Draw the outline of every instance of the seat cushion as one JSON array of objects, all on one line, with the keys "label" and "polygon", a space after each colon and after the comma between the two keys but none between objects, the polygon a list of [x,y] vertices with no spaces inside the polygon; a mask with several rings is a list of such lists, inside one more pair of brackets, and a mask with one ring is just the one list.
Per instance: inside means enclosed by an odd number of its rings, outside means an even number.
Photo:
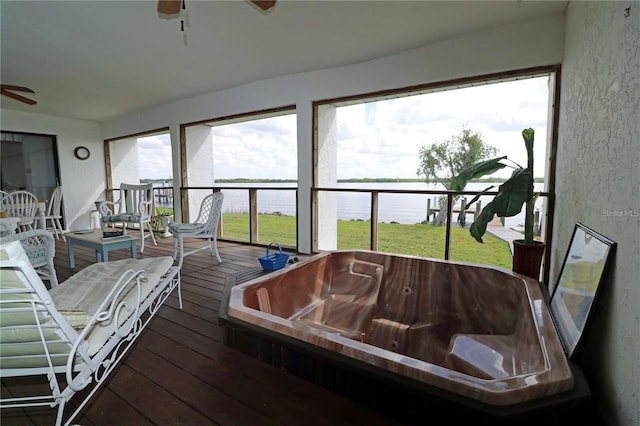
[{"label": "seat cushion", "polygon": [[19,241],[15,240],[16,241],[4,242],[0,245],[0,260],[10,260],[30,262],[24,249]]},{"label": "seat cushion", "polygon": [[43,300],[38,295],[49,296],[46,288],[33,269],[19,240],[0,243],[0,260],[16,262],[23,268],[3,264],[0,270],[0,322],[2,326],[0,330],[0,369],[29,368],[44,367],[48,365],[44,352],[43,343],[44,338],[54,366],[65,364],[71,345],[46,310],[44,305],[49,303],[48,298]]},{"label": "seat cushion", "polygon": [[[99,310],[102,303],[124,272],[130,270],[135,271],[144,270],[147,274],[147,278],[141,282],[141,299],[144,300],[158,284],[161,278],[172,266],[174,260],[169,256],[140,259],[129,259],[93,264],[74,275],[57,287],[52,289],[50,293],[56,307],[76,328],[85,326],[88,320]],[[111,320],[97,324],[86,338],[89,344],[89,352],[92,356],[100,349],[113,333],[114,327]],[[129,286],[129,290],[124,296],[123,300],[127,301],[131,308],[126,315],[121,315],[120,324],[124,323],[134,311],[137,295]]]},{"label": "seat cushion", "polygon": [[[141,219],[141,214],[136,214],[124,213],[122,214],[104,216],[101,218],[102,222],[107,223],[122,222],[126,222],[139,223]],[[142,220],[148,220],[148,216],[144,216]]]},{"label": "seat cushion", "polygon": [[173,222],[169,224],[169,229],[171,233],[192,233],[197,232],[204,228],[204,224],[194,223],[189,223],[185,224],[177,222]]}]

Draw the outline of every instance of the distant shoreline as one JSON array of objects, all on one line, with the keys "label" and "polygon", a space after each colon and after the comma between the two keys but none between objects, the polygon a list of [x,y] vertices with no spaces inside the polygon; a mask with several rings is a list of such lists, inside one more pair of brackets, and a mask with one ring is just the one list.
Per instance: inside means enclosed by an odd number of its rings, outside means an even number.
[{"label": "distant shoreline", "polygon": [[[431,179],[428,180],[416,178],[349,178],[345,179],[338,179],[337,183],[393,183],[414,182],[439,183],[441,180]],[[216,183],[231,183],[235,184],[242,183],[297,183],[297,179],[293,179],[247,178],[234,178],[230,179],[216,179]],[[500,183],[506,181],[506,178],[485,178],[471,181],[472,182]],[[141,182],[169,182],[173,179],[141,179]],[[538,177],[533,180],[537,183],[545,182],[543,177]]]}]

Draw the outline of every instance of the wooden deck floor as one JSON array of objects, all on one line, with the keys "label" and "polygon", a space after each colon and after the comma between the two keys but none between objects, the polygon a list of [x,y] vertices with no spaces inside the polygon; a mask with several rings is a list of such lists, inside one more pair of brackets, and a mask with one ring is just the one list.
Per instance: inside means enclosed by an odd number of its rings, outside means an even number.
[{"label": "wooden deck floor", "polygon": [[[181,273],[184,308],[180,311],[175,294],[170,298],[116,371],[83,411],[76,423],[84,425],[143,425],[148,424],[167,425],[182,424],[221,425],[297,425],[402,424],[380,413],[236,351],[223,344],[223,328],[218,325],[217,316],[226,276],[258,267],[257,257],[264,255],[264,248],[221,242],[218,246],[223,261],[220,265],[209,254],[196,254],[186,258]],[[52,425],[55,419],[54,410],[43,408],[27,410],[2,410],[1,425]],[[66,244],[60,239],[56,245],[55,265],[60,283],[75,272],[69,268]],[[40,378],[3,379],[3,394],[25,392],[42,383]],[[172,239],[160,239],[157,246],[147,245],[141,257],[172,255]],[[87,248],[75,247],[76,272],[95,261],[95,254]],[[109,252],[110,260],[126,258],[130,255],[126,249]]]},{"label": "wooden deck floor", "polygon": [[[92,399],[75,423],[85,425],[172,425],[176,424],[229,425],[364,425],[444,424],[426,409],[423,417],[410,419],[364,405],[236,351],[223,343],[223,329],[218,323],[218,313],[226,277],[258,267],[257,258],[264,254],[264,248],[221,242],[219,248],[223,262],[219,265],[209,254],[196,254],[186,258],[181,273],[184,308],[180,311],[176,295],[171,297],[106,384]],[[1,425],[52,425],[55,419],[54,410],[44,408],[27,410],[2,410]],[[56,243],[55,265],[60,283],[75,272],[69,268],[66,244],[61,240]],[[16,394],[43,385],[34,378],[3,379],[2,392]],[[172,239],[159,239],[157,246],[147,245],[141,257],[172,255]],[[95,261],[94,253],[88,249],[75,247],[76,272]],[[110,260],[126,258],[130,255],[127,250],[110,251]]]}]

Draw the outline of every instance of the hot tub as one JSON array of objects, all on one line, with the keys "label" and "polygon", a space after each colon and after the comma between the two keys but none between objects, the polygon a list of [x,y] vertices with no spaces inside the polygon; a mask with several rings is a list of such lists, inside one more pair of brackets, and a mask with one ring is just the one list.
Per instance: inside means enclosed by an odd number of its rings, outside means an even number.
[{"label": "hot tub", "polygon": [[574,379],[539,286],[534,280],[499,268],[366,251],[338,251],[324,253],[266,276],[232,287],[227,311],[228,319],[307,343],[423,384],[484,404],[506,406],[558,394],[573,388]]}]

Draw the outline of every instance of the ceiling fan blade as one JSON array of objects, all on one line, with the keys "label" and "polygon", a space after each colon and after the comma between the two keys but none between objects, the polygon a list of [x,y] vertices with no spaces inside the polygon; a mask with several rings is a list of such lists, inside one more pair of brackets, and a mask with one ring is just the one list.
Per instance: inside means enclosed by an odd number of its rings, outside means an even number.
[{"label": "ceiling fan blade", "polygon": [[251,0],[251,2],[257,6],[259,8],[264,11],[266,11],[274,7],[276,3],[276,0]]},{"label": "ceiling fan blade", "polygon": [[164,15],[175,15],[180,13],[180,9],[182,4],[182,0],[158,0],[157,7],[157,13]]},{"label": "ceiling fan blade", "polygon": [[[37,101],[33,100],[12,92],[6,89],[4,85],[3,85],[2,89],[0,89],[1,94],[9,97],[29,105],[33,105],[37,104]],[[35,93],[30,89],[26,91],[28,91],[32,93]],[[12,89],[15,90],[17,89]]]},{"label": "ceiling fan blade", "polygon": [[19,86],[9,85],[2,84],[1,86],[0,84],[0,89],[4,91],[4,90],[19,91],[31,93],[36,93],[31,89],[23,86]]}]

